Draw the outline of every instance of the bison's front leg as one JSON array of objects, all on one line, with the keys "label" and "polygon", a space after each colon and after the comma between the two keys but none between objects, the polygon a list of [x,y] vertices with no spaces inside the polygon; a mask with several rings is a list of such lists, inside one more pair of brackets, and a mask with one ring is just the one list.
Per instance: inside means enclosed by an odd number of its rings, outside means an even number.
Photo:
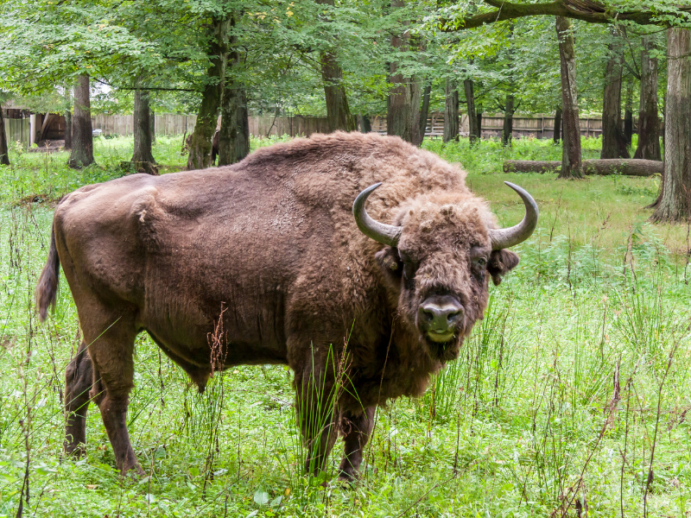
[{"label": "bison's front leg", "polygon": [[375,405],[367,408],[361,414],[353,416],[346,413],[343,418],[341,427],[344,437],[345,448],[344,457],[339,467],[340,472],[339,479],[348,481],[356,479],[357,475],[363,456],[363,451],[368,442],[374,423]]},{"label": "bison's front leg", "polygon": [[75,357],[71,360],[66,369],[65,408],[66,413],[65,440],[64,447],[67,454],[80,455],[83,451],[83,446],[86,441],[86,416],[90,400],[89,394],[93,381],[93,371],[91,361],[86,351],[86,344],[82,342]]},{"label": "bison's front leg", "polygon": [[324,470],[329,455],[338,436],[338,410],[336,406],[336,399],[332,393],[334,382],[320,374],[316,376],[310,368],[305,373],[297,373],[295,378],[297,419],[300,426],[304,444],[307,450],[307,456],[305,462],[305,471],[315,475]]}]

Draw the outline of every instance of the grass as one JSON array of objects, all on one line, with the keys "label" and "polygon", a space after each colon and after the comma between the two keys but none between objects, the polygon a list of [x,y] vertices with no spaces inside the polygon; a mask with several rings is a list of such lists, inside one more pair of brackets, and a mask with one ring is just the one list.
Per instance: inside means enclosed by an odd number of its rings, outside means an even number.
[{"label": "grass", "polygon": [[[691,271],[686,268],[687,226],[649,226],[645,208],[656,196],[659,179],[609,177],[563,182],[550,175],[500,173],[503,158],[557,159],[560,151],[547,141],[520,140],[508,151],[495,142],[483,142],[472,150],[466,142],[444,146],[437,140],[424,146],[466,167],[471,188],[488,199],[502,224],[514,224],[523,212],[518,198],[501,183],[509,179],[527,188],[540,203],[541,221],[534,238],[518,247],[522,263],[491,295],[490,308],[462,350],[462,357],[436,378],[427,393],[419,399],[402,398],[378,412],[375,434],[367,453],[362,480],[351,489],[330,482],[342,450],[337,443],[327,476],[312,478],[302,475],[304,457],[292,404],[291,374],[284,366],[239,367],[214,377],[205,395],[198,395],[183,373],[144,335],[137,340],[136,379],[128,417],[133,446],[148,475],[144,479],[120,478],[98,411],[90,408],[86,458],[62,459],[64,368],[80,342],[76,311],[68,290],[60,289],[56,313],[43,325],[36,324],[31,294],[46,257],[53,200],[83,184],[123,175],[118,164],[132,154],[130,139],[98,140],[94,148],[98,165],[79,173],[65,168],[66,154],[11,153],[12,166],[0,169],[0,516],[38,516],[527,516],[596,516],[691,516],[691,341],[689,319]],[[153,153],[168,171],[181,169],[180,140],[159,138]],[[586,154],[597,155],[597,140],[586,140]],[[272,142],[252,141],[255,148]]]}]

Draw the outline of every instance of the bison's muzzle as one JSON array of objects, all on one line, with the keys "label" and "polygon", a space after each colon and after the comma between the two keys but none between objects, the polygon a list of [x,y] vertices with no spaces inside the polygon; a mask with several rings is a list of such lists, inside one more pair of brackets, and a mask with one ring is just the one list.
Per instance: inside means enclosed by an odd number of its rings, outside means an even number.
[{"label": "bison's muzzle", "polygon": [[419,306],[418,319],[418,327],[421,333],[433,342],[440,343],[444,343],[450,341],[458,331],[458,327],[463,321],[464,308],[455,297],[448,295],[434,296],[427,299]]}]

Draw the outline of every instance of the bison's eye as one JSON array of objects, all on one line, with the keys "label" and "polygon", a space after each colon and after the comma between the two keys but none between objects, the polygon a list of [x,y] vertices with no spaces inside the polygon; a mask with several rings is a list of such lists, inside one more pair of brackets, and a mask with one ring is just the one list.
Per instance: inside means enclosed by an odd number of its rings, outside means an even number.
[{"label": "bison's eye", "polygon": [[399,250],[399,256],[403,265],[403,278],[407,281],[411,281],[414,277],[417,269],[420,263],[411,258],[408,254],[404,252]]},{"label": "bison's eye", "polygon": [[483,257],[477,257],[472,259],[472,267],[471,269],[475,277],[483,281],[486,270],[487,259]]}]

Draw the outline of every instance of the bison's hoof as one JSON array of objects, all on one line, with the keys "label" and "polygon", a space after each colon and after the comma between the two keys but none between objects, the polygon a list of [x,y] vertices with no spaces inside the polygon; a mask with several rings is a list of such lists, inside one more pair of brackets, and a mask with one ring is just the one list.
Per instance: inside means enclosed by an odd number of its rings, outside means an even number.
[{"label": "bison's hoof", "polygon": [[86,444],[82,442],[66,442],[64,445],[64,452],[66,457],[79,458],[85,455],[86,451]]},{"label": "bison's hoof", "polygon": [[357,471],[350,469],[342,470],[341,469],[338,477],[338,481],[344,483],[348,483],[346,484],[353,485],[358,479],[358,475]]}]

